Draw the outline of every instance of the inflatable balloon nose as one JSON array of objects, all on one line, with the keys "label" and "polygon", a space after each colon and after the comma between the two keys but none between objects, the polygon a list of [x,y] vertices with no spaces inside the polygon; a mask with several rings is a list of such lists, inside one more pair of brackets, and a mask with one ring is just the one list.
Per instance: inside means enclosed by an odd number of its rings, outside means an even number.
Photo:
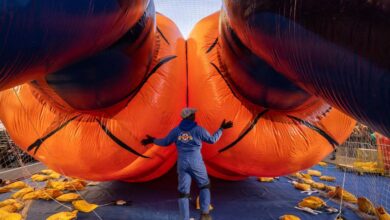
[{"label": "inflatable balloon nose", "polygon": [[112,1],[101,0],[83,1],[51,0],[31,0],[23,1],[5,0],[0,2],[1,13],[0,22],[0,40],[1,44],[0,57],[0,91],[38,78],[58,70],[67,65],[107,48],[121,37],[135,24],[145,11],[149,1],[145,0],[138,0],[126,1],[122,0]]}]

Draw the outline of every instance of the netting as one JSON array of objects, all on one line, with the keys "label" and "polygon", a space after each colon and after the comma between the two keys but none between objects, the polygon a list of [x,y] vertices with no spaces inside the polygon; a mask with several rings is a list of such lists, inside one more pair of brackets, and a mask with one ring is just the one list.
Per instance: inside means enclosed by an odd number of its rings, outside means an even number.
[{"label": "netting", "polygon": [[36,160],[32,157],[18,148],[13,141],[9,137],[4,127],[0,121],[0,166],[1,170],[0,173],[10,169],[12,168],[16,168],[25,166],[36,162]]},{"label": "netting", "polygon": [[389,167],[389,161],[388,154],[384,153],[390,151],[390,146],[381,144],[381,146],[378,146],[376,140],[373,130],[361,124],[357,124],[353,132],[346,142],[338,147],[336,151],[327,159],[327,161],[337,166],[334,167],[328,167],[322,168],[325,172],[330,169],[338,169],[342,171],[344,175],[335,178],[342,178],[342,180],[338,180],[336,185],[334,186],[342,184],[343,188],[357,197],[365,197],[373,203],[375,207],[381,206],[388,210],[390,209],[390,180],[389,176],[390,172]]},{"label": "netting", "polygon": [[[30,200],[37,199],[48,200],[53,201],[62,207],[67,211],[57,214],[54,219],[74,219],[78,213],[71,210],[77,210],[87,212],[93,212],[96,219],[102,219],[94,210],[98,205],[88,203],[80,193],[88,184],[93,185],[98,183],[81,180],[63,176],[56,172],[45,168],[44,164],[41,164],[28,154],[17,147],[8,134],[0,120],[0,141],[1,153],[0,151],[1,165],[0,174],[2,178],[0,181],[0,194],[3,194],[0,203],[0,217],[3,219],[28,219],[27,212],[31,204]],[[73,208],[65,202],[75,201]],[[60,201],[59,196],[63,196],[63,201]],[[30,168],[33,164],[37,167]],[[69,217],[74,215],[74,218]]]}]

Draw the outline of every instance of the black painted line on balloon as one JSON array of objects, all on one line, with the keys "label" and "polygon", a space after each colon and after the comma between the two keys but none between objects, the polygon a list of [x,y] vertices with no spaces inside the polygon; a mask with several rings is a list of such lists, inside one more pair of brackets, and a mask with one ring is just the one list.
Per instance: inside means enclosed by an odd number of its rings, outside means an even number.
[{"label": "black painted line on balloon", "polygon": [[188,63],[188,45],[186,40],[185,43],[185,47],[186,63],[186,106],[189,107],[189,80]]},{"label": "black painted line on balloon", "polygon": [[169,41],[167,39],[160,29],[157,27],[156,28],[158,32],[167,44],[170,45]]},{"label": "black painted line on balloon", "polygon": [[302,119],[298,118],[294,116],[288,115],[288,117],[300,123],[313,130],[322,136],[331,144],[333,148],[336,148],[337,144],[338,145],[340,144],[335,140],[323,130],[320,128]]},{"label": "black painted line on balloon", "polygon": [[218,37],[217,37],[210,47],[209,46],[208,50],[205,52],[208,53],[217,45],[218,41]]},{"label": "black painted line on balloon", "polygon": [[246,136],[254,127],[257,123],[260,118],[266,113],[270,110],[266,109],[265,109],[256,116],[250,124],[250,126],[234,141],[225,147],[217,151],[220,153],[221,153],[233,147],[234,146]]},{"label": "black painted line on balloon", "polygon": [[145,156],[139,153],[133,149],[123,142],[118,138],[110,131],[108,129],[100,120],[96,119],[96,120],[99,124],[102,129],[107,135],[108,136],[118,145],[124,149],[134,154],[143,158],[149,158],[151,157]]},{"label": "black painted line on balloon", "polygon": [[60,126],[53,130],[43,137],[42,137],[38,139],[27,148],[27,151],[30,151],[34,149],[34,154],[33,152],[34,156],[38,150],[43,142],[56,133],[63,128],[72,121],[76,119],[76,118],[80,116],[81,115],[77,115],[75,116],[64,123],[60,125]]},{"label": "black painted line on balloon", "polygon": [[175,55],[171,55],[166,57],[165,57],[161,59],[160,60],[153,68],[149,73],[145,81],[154,73],[163,65],[172,60],[178,57]]},{"label": "black painted line on balloon", "polygon": [[140,84],[132,91],[127,95],[127,97],[131,97],[132,95],[137,93],[143,86],[152,75],[163,65],[176,58],[178,57],[175,55],[171,55],[166,57],[165,57],[161,59],[160,60],[152,69],[146,76]]},{"label": "black painted line on balloon", "polygon": [[216,70],[220,75],[225,82],[228,87],[233,95],[238,99],[240,100],[240,99],[236,94],[232,88],[230,84],[222,72],[217,65],[211,62],[210,63]]}]

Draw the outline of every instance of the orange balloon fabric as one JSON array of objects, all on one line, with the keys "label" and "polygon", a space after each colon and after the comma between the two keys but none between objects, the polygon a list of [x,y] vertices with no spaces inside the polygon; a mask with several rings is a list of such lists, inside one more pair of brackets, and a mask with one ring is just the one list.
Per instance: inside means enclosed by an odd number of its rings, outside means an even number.
[{"label": "orange balloon fabric", "polygon": [[155,35],[156,48],[152,63],[149,68],[149,72],[153,72],[135,96],[123,103],[118,103],[120,110],[116,109],[114,114],[105,109],[96,110],[95,113],[72,110],[69,106],[65,108],[60,108],[61,104],[66,103],[55,96],[48,97],[30,84],[26,84],[4,91],[0,93],[0,117],[12,139],[25,151],[31,146],[29,153],[33,154],[37,150],[34,157],[53,169],[66,175],[93,180],[106,180],[147,181],[159,177],[170,169],[176,161],[176,151],[173,147],[163,148],[156,146],[148,148],[141,146],[140,140],[148,133],[158,136],[163,136],[178,123],[181,109],[185,106],[186,98],[185,52],[185,42],[175,24],[167,18],[161,15],[157,15],[157,24],[158,30]]},{"label": "orange balloon fabric", "polygon": [[[144,17],[153,19],[140,19],[141,28],[129,34],[102,52],[44,77],[38,77],[32,82],[0,92],[0,118],[16,144],[52,169],[69,176],[93,180],[122,180],[136,182],[147,181],[161,176],[173,166],[177,157],[175,148],[154,146],[145,148],[139,142],[147,134],[163,138],[180,120],[180,111],[184,106],[198,107],[197,122],[211,132],[216,130],[223,119],[232,120],[235,127],[225,131],[220,141],[214,145],[204,145],[202,152],[210,175],[229,180],[238,180],[251,176],[277,176],[287,174],[310,167],[320,161],[349,136],[355,124],[355,120],[330,106],[319,98],[311,95],[281,77],[276,85],[266,80],[251,80],[253,71],[268,71],[276,77],[278,73],[269,69],[264,62],[264,69],[251,69],[233,58],[234,53],[228,51],[227,38],[220,33],[219,13],[215,13],[199,22],[186,42],[173,22],[161,14],[156,15],[156,29],[154,25],[154,12],[151,7]],[[125,54],[125,61],[118,65],[119,73],[101,73],[96,65],[108,55]],[[89,81],[89,74],[95,77],[100,80]],[[106,79],[114,81],[112,85],[104,84]],[[79,72],[87,74],[81,76]]]},{"label": "orange balloon fabric", "polygon": [[350,134],[355,124],[353,119],[331,107],[319,98],[312,97],[299,106],[290,110],[278,111],[257,106],[249,105],[236,96],[229,83],[228,76],[224,69],[227,60],[221,58],[223,52],[219,30],[219,13],[215,13],[199,22],[193,30],[187,43],[188,51],[189,93],[189,104],[200,109],[196,119],[209,130],[214,131],[223,119],[233,120],[236,124],[233,128],[225,131],[220,141],[214,145],[204,145],[203,150],[204,160],[211,175],[224,179],[237,180],[250,176],[277,176],[287,174],[310,167],[320,161],[332,151],[334,146],[343,142]]}]

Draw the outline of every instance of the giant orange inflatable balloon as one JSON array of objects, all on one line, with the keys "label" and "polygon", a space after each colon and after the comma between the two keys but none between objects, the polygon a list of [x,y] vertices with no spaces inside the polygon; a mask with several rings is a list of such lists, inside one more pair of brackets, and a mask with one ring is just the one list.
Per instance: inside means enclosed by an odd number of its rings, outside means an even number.
[{"label": "giant orange inflatable balloon", "polygon": [[235,123],[234,127],[225,132],[221,140],[217,144],[203,147],[203,151],[206,164],[211,174],[220,178],[236,180],[252,175],[265,176],[283,175],[307,168],[318,162],[331,152],[333,148],[344,141],[350,134],[355,124],[354,120],[337,110],[331,107],[319,98],[314,97],[297,87],[244,47],[236,42],[232,42],[234,38],[223,25],[224,19],[218,12],[199,22],[192,32],[188,41],[189,69],[189,83],[190,105],[200,108],[198,120],[210,130],[216,129],[219,121],[225,118],[233,119]]},{"label": "giant orange inflatable balloon", "polygon": [[[352,22],[361,20],[358,13],[352,13],[355,7],[340,0],[317,2],[302,0],[296,6],[294,16],[287,14],[285,8],[291,7],[291,1],[238,1],[224,0],[221,11],[204,18],[194,28],[188,40],[184,40],[175,24],[163,15],[155,13],[153,1],[144,0],[130,1],[110,1],[94,0],[85,5],[64,0],[48,1],[39,0],[24,2],[7,0],[3,2],[4,15],[0,19],[0,26],[9,28],[0,30],[0,117],[14,141],[23,149],[51,168],[66,175],[95,180],[147,181],[160,176],[169,170],[177,160],[175,147],[162,148],[157,146],[145,149],[139,143],[146,133],[161,137],[178,123],[180,110],[189,105],[199,109],[198,122],[209,130],[215,130],[223,118],[235,121],[235,127],[227,131],[216,145],[205,145],[202,152],[210,174],[224,179],[237,180],[253,175],[272,176],[287,174],[312,166],[328,154],[348,137],[356,122],[338,108],[360,119],[388,134],[390,125],[384,113],[388,112],[390,100],[388,67],[384,61],[390,57],[375,42],[386,42],[388,20],[375,17],[364,24],[374,30],[383,30],[383,35],[374,34],[370,37],[356,36],[347,43],[344,38],[353,28]],[[387,8],[369,3],[358,8],[363,12],[387,14]],[[366,42],[369,51],[356,50],[357,42]],[[344,19],[337,12],[337,7],[343,7],[350,19]],[[308,19],[305,14],[319,14],[314,20]],[[318,24],[325,29],[325,33],[316,29]],[[332,37],[335,30],[343,37]],[[333,56],[342,59],[331,63]]]},{"label": "giant orange inflatable balloon", "polygon": [[176,160],[176,152],[174,148],[165,148],[155,147],[147,149],[140,145],[139,141],[147,132],[161,136],[166,134],[170,128],[179,122],[178,116],[186,101],[186,75],[184,41],[176,26],[168,19],[162,15],[155,15],[153,1],[147,9],[136,24],[120,39],[113,45],[105,50],[59,71],[26,84],[5,91],[0,94],[0,117],[15,143],[51,168],[67,175],[97,180],[110,180],[117,179],[133,181],[145,181],[161,176],[173,166]]}]

